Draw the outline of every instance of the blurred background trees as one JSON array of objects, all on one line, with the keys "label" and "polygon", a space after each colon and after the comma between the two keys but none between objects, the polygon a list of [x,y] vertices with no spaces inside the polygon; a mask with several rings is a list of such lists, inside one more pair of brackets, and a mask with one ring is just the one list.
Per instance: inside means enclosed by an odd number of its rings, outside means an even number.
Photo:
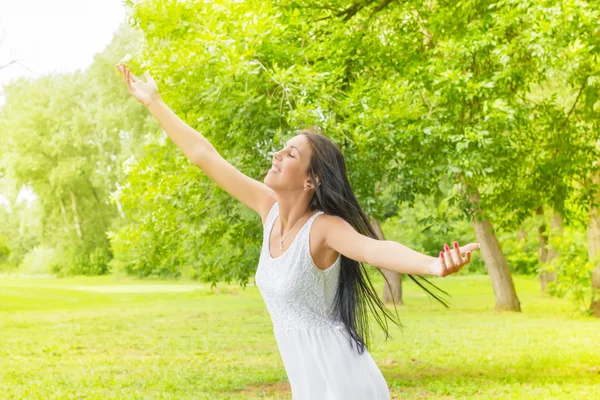
[{"label": "blurred background trees", "polygon": [[[537,275],[545,295],[571,296],[580,309],[600,315],[600,231],[597,195],[599,52],[598,3],[577,1],[355,1],[256,1],[204,3],[168,1],[130,2],[131,26],[124,26],[87,71],[14,83],[7,88],[7,103],[0,112],[2,191],[11,201],[0,213],[0,262],[6,270],[33,270],[61,274],[104,274],[112,271],[141,276],[178,276],[212,282],[249,282],[256,268],[262,234],[259,218],[211,182],[181,154],[143,107],[130,97],[114,66],[127,55],[132,71],[151,71],[167,104],[190,125],[207,137],[224,157],[244,173],[262,182],[273,154],[300,126],[317,125],[340,146],[347,162],[349,178],[359,200],[386,239],[394,240],[435,256],[445,243],[479,241],[483,249],[463,273],[488,274],[496,297],[496,310],[521,310],[511,274]],[[392,288],[383,297],[401,303],[401,277],[389,272]],[[35,201],[28,207],[16,201],[16,194],[24,186],[35,192]]]}]

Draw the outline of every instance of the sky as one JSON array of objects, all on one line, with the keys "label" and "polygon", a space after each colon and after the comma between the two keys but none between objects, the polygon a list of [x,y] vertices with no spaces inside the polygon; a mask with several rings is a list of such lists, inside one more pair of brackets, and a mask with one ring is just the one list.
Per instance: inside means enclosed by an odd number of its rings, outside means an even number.
[{"label": "sky", "polygon": [[[0,69],[0,107],[4,104],[3,87],[13,79],[22,76],[33,78],[55,72],[65,73],[87,68],[93,61],[93,56],[102,51],[110,42],[114,33],[127,16],[123,0],[0,0],[0,67],[15,59],[20,61]],[[0,205],[6,200],[0,193]],[[21,193],[25,198],[30,197],[26,191]]]}]

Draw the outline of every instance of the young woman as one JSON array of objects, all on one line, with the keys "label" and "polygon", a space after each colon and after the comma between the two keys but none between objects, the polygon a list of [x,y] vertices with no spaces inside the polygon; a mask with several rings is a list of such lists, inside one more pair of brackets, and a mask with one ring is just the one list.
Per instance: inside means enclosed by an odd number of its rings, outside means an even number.
[{"label": "young woman", "polygon": [[302,130],[288,141],[284,148],[274,154],[272,165],[262,183],[242,174],[222,157],[207,139],[176,116],[161,99],[156,83],[146,71],[146,83],[138,78],[124,65],[117,65],[131,94],[148,108],[173,141],[195,165],[202,169],[216,184],[260,215],[263,223],[263,243],[255,279],[272,319],[274,333],[291,386],[293,398],[297,400],[352,400],[391,399],[386,381],[368,351],[368,337],[367,308],[371,309],[388,337],[388,330],[376,310],[397,324],[402,326],[380,301],[362,263],[406,274],[441,303],[446,304],[422,285],[417,278],[430,284],[422,275],[445,276],[455,272],[470,261],[471,251],[479,248],[478,242],[459,247],[456,241],[452,250],[446,243],[439,257],[431,257],[413,250],[393,241],[378,239],[354,195],[347,179],[344,159],[338,147],[321,133],[310,130]]}]

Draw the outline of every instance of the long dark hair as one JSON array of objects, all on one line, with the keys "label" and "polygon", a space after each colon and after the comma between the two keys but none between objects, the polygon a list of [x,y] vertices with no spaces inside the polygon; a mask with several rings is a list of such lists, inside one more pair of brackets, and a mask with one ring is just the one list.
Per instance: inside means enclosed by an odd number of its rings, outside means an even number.
[{"label": "long dark hair", "polygon": [[[362,234],[375,239],[379,239],[354,194],[347,178],[345,161],[339,148],[315,126],[298,130],[297,135],[305,135],[312,147],[312,155],[308,171],[316,191],[309,204],[309,211],[320,210],[327,214],[341,217]],[[351,344],[356,344],[358,353],[362,354],[365,348],[369,347],[370,337],[367,308],[371,310],[385,333],[386,339],[390,338],[386,317],[403,329],[394,303],[395,317],[379,298],[363,263],[346,257],[342,255],[338,285],[334,300],[333,309],[335,317],[344,324],[349,335]],[[448,309],[446,301],[424,286],[424,282],[444,294],[448,294],[422,276],[406,274],[415,283]],[[381,270],[377,269],[382,275],[388,287],[389,282]],[[315,175],[319,175],[320,185],[316,182]]]}]

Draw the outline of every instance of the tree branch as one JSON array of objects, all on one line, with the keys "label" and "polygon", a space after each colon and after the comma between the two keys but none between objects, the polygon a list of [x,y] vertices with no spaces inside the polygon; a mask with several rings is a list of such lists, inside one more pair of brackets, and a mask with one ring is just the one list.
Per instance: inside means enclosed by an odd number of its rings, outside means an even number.
[{"label": "tree branch", "polygon": [[578,103],[580,97],[587,84],[588,76],[585,76],[583,83],[578,93],[574,103],[567,115],[565,119],[561,125],[561,128],[564,127],[575,108]]}]

